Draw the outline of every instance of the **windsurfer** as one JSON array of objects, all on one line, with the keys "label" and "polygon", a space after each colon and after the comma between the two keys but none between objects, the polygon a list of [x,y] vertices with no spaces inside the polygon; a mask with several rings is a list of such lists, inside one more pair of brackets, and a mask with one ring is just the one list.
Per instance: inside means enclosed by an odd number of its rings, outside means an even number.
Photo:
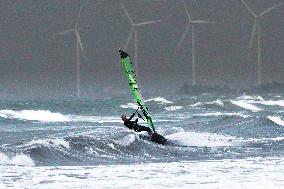
[{"label": "windsurfer", "polygon": [[136,112],[135,112],[129,117],[131,118],[127,118],[126,115],[122,115],[121,118],[124,122],[124,125],[128,128],[135,131],[136,132],[147,131],[150,136],[152,135],[152,130],[148,127],[142,126],[138,124],[138,117],[135,121],[131,121],[131,120],[135,115]]}]

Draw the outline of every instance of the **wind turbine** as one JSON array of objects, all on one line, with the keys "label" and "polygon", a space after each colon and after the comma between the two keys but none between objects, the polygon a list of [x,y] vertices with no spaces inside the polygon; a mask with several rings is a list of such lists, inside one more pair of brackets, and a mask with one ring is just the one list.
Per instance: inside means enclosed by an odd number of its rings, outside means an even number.
[{"label": "wind turbine", "polygon": [[136,70],[136,75],[138,75],[138,28],[147,25],[154,24],[158,22],[161,22],[161,20],[152,20],[143,22],[135,23],[134,22],[132,18],[130,16],[125,6],[121,0],[121,5],[123,10],[129,21],[131,25],[131,28],[126,42],[123,49],[126,50],[129,44],[129,43],[133,36],[133,32],[134,34],[134,58]]},{"label": "wind turbine", "polygon": [[81,81],[80,72],[80,53],[82,53],[82,55],[85,59],[86,57],[84,50],[84,49],[78,27],[81,14],[82,9],[85,4],[87,1],[80,5],[79,11],[77,15],[76,21],[74,26],[75,27],[61,32],[56,35],[66,35],[72,33],[76,34],[75,35],[76,41],[76,56],[77,74],[77,97],[80,98],[81,96],[81,90],[80,85]]},{"label": "wind turbine", "polygon": [[216,22],[211,22],[204,20],[193,20],[190,15],[185,0],[183,0],[183,4],[187,15],[188,21],[187,25],[183,34],[181,37],[176,49],[176,53],[180,47],[186,36],[191,26],[191,30],[192,44],[192,69],[193,85],[196,85],[196,81],[195,66],[195,25],[202,24],[212,24]]},{"label": "wind turbine", "polygon": [[257,70],[257,77],[258,85],[262,84],[261,83],[261,36],[260,18],[273,10],[283,4],[281,3],[280,3],[269,8],[259,14],[256,14],[248,5],[244,0],[241,0],[241,1],[249,12],[253,15],[254,19],[251,36],[249,48],[248,55],[248,61],[250,61],[250,54],[255,36],[257,31],[257,63],[258,61]]}]

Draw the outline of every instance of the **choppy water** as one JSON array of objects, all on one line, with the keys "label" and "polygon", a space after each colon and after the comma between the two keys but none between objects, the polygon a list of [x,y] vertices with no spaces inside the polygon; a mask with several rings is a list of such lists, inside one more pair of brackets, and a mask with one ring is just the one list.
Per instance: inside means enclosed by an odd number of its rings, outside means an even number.
[{"label": "choppy water", "polygon": [[131,131],[124,127],[119,116],[124,113],[130,114],[137,108],[134,103],[125,98],[110,98],[98,100],[66,101],[0,101],[0,188],[114,188],[159,188],[168,187],[177,188],[181,187],[189,188],[284,188],[284,101],[282,95],[215,97],[207,95],[196,97],[183,96],[175,97],[154,97],[146,100],[153,115],[154,123],[158,132],[166,137],[170,142],[166,145],[159,145],[146,140],[142,136]]}]

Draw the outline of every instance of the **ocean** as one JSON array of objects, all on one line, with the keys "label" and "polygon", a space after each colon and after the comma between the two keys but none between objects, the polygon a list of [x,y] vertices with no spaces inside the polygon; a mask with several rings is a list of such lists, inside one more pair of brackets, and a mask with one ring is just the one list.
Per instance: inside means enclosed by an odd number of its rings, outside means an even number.
[{"label": "ocean", "polygon": [[[123,114],[131,115],[137,108],[136,104],[130,99],[125,97],[73,100],[16,100],[0,101],[0,188],[66,188],[182,188],[250,188],[284,188],[284,104],[283,95],[241,96],[216,96],[208,94],[197,96],[181,96],[150,97],[145,99],[150,110],[157,132],[169,140],[165,146],[154,143],[146,139],[147,133],[136,133],[126,128],[119,117]],[[139,124],[146,125],[143,120],[139,120]]]}]

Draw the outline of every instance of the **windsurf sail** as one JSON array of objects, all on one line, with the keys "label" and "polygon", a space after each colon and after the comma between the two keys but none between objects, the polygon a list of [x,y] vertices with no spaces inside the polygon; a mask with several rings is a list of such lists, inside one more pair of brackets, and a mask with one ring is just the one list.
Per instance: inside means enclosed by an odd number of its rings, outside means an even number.
[{"label": "windsurf sail", "polygon": [[147,122],[152,130],[155,132],[155,130],[150,113],[147,107],[143,101],[143,100],[136,78],[135,69],[130,57],[128,54],[121,50],[119,50],[119,51],[121,58],[121,63],[123,67],[125,75],[127,79],[132,93],[143,114],[147,120]]}]

